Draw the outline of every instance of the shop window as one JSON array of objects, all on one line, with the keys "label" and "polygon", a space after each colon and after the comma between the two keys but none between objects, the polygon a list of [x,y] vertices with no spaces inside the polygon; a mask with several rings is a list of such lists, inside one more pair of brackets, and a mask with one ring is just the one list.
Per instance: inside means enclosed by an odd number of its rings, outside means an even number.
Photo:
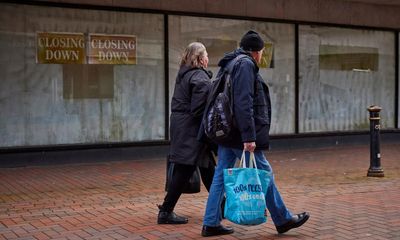
[{"label": "shop window", "polygon": [[[219,61],[225,54],[234,50],[239,47],[240,40],[244,33],[252,29],[258,32],[262,37],[265,42],[265,47],[262,58],[262,62],[259,66],[261,75],[270,88],[271,100],[273,104],[273,109],[271,129],[271,134],[289,134],[295,132],[295,81],[294,77],[295,73],[295,61],[294,57],[295,53],[295,45],[294,24],[288,24],[253,21],[213,18],[182,16],[174,16],[170,15],[168,20],[169,26],[169,96],[172,97],[176,76],[179,66],[179,59],[186,46],[191,42],[198,41],[203,43],[207,49],[210,61],[208,67],[216,76],[219,69],[217,65]],[[286,109],[282,112],[278,109]]]},{"label": "shop window", "polygon": [[[0,110],[2,114],[0,121],[0,138],[0,147],[50,146],[54,145],[119,143],[128,142],[157,141],[165,139],[165,103],[164,84],[165,80],[164,59],[164,15],[120,11],[26,5],[13,3],[0,3],[0,14],[2,21],[2,31],[0,31],[0,65],[2,77],[0,84]],[[141,44],[136,45],[125,43],[126,39],[136,40]],[[91,47],[101,51],[90,51]]]},{"label": "shop window", "polygon": [[382,120],[382,128],[394,128],[395,77],[394,34],[389,31],[381,31],[301,25],[299,29],[299,132],[304,133],[314,132],[361,131],[368,131],[369,125],[367,107],[371,105],[378,105],[385,109],[381,112]]}]

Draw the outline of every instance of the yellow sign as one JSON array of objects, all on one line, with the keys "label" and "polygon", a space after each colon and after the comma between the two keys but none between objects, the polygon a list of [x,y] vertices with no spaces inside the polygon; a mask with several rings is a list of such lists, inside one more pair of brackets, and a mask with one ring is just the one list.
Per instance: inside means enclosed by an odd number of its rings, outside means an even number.
[{"label": "yellow sign", "polygon": [[136,36],[132,35],[122,35],[100,34],[89,34],[88,59],[88,64],[136,64],[136,46],[137,48]]},{"label": "yellow sign", "polygon": [[269,68],[273,67],[271,65],[273,57],[273,44],[269,42],[265,42],[267,43],[264,43],[264,50],[262,55],[261,62],[259,65],[260,68]]},{"label": "yellow sign", "polygon": [[37,46],[36,62],[43,64],[84,64],[86,56],[85,53],[85,39],[83,33],[63,33],[41,32],[36,32],[37,41],[36,48]]}]

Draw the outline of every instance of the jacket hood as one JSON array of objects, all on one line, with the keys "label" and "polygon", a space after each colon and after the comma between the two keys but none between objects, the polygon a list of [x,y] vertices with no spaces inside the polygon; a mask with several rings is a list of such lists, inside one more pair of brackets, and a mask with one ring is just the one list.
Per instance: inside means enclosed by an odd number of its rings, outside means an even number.
[{"label": "jacket hood", "polygon": [[244,54],[248,56],[254,61],[252,57],[249,53],[245,51],[241,48],[239,48],[231,52],[225,54],[223,58],[219,61],[218,66],[223,68],[228,65],[228,63],[239,55],[242,54]]},{"label": "jacket hood", "polygon": [[179,69],[178,73],[178,77],[181,78],[188,72],[194,68],[192,68],[186,65],[182,65]]},{"label": "jacket hood", "polygon": [[187,72],[194,70],[202,70],[210,77],[208,78],[212,78],[213,74],[212,72],[203,68],[191,67],[186,65],[182,65],[179,70],[178,73],[178,78],[182,78]]}]

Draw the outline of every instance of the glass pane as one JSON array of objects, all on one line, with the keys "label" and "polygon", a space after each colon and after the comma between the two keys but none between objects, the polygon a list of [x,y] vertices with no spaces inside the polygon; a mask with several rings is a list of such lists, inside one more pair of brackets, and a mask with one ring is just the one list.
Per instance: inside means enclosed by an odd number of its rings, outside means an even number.
[{"label": "glass pane", "polygon": [[271,134],[294,133],[294,25],[251,21],[207,18],[180,16],[169,16],[169,94],[171,99],[175,80],[179,65],[179,59],[185,48],[190,42],[197,41],[202,42],[206,47],[210,58],[209,69],[216,75],[218,71],[218,61],[223,57],[224,53],[230,52],[238,47],[242,35],[249,30],[253,29],[260,33],[266,42],[266,47],[264,61],[260,69],[260,73],[265,81],[270,86],[272,105],[272,125]]},{"label": "glass pane", "polygon": [[[128,142],[150,140],[161,140],[165,138],[164,53],[164,15],[90,10],[19,5],[15,4],[1,4],[0,13],[0,70],[2,77],[0,84],[0,109],[3,115],[0,119],[0,147],[66,144],[85,144],[117,142]],[[64,63],[37,63],[37,36],[39,32],[43,33],[74,33],[84,37],[87,51],[89,34],[109,35],[135,36],[137,40],[136,63],[122,65],[110,63],[106,64],[89,64],[86,59],[74,64],[70,62]],[[121,49],[122,45],[110,45],[111,47]],[[51,55],[56,59],[64,55]],[[61,46],[62,42],[52,43]]]},{"label": "glass pane", "polygon": [[394,93],[395,79],[394,34],[390,32],[309,26],[300,26],[299,46],[300,50],[299,61],[300,76],[299,87],[299,132],[316,132],[358,130],[369,130],[369,124],[367,107],[371,105],[378,105],[383,108],[381,113],[382,119],[382,128],[394,128]]}]

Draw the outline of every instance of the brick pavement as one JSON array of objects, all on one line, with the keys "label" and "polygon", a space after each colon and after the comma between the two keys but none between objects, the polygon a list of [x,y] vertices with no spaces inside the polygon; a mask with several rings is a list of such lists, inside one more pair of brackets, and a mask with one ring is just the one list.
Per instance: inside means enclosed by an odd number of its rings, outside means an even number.
[{"label": "brick pavement", "polygon": [[[164,159],[148,159],[141,161],[123,161],[117,162],[26,167],[16,168],[0,168],[0,239],[65,239],[201,239],[200,233],[207,194],[203,187],[201,194],[182,195],[176,210],[177,214],[189,216],[189,225],[156,225],[157,205],[162,202],[165,173]],[[400,143],[382,145],[382,166],[385,172],[385,178],[367,178],[366,174],[369,166],[369,147],[364,145],[318,149],[308,149],[285,151],[270,151],[268,156],[275,172],[277,184],[288,207],[294,212],[305,210],[311,212],[311,218],[304,226],[282,235],[277,234],[270,220],[265,224],[249,227],[236,225],[234,234],[209,239],[400,239]],[[224,224],[234,225],[225,220]]]}]

